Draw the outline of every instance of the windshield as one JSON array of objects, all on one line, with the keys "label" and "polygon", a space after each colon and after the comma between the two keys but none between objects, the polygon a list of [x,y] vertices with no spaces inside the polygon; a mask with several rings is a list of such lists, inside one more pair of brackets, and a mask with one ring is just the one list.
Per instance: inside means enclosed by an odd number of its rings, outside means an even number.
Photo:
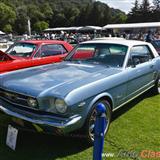
[{"label": "windshield", "polygon": [[30,57],[35,49],[36,49],[36,45],[35,44],[27,43],[17,43],[13,45],[5,52],[8,54],[13,56],[24,57]]},{"label": "windshield", "polygon": [[115,67],[122,67],[128,48],[127,46],[116,44],[94,44],[90,43],[92,44],[81,44],[74,49],[66,58],[65,60],[68,61],[82,61],[86,62],[99,64],[100,63],[108,66]]}]

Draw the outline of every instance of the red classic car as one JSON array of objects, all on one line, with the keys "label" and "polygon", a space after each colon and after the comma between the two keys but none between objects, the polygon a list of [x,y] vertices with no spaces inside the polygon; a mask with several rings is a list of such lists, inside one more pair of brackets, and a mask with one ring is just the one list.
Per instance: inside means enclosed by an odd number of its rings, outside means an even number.
[{"label": "red classic car", "polygon": [[54,62],[60,62],[67,54],[67,53],[73,49],[73,47],[69,44],[67,42],[54,40],[30,40],[26,41],[21,41],[14,44],[4,53],[5,52],[0,51],[0,73],[2,73],[19,69],[26,68],[34,66],[42,65],[47,64]]}]

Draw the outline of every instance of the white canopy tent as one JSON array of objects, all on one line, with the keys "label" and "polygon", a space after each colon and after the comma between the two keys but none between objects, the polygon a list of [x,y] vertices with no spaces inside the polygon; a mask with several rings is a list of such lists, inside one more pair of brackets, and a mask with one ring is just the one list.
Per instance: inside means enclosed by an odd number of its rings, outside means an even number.
[{"label": "white canopy tent", "polygon": [[140,28],[138,29],[143,28],[160,28],[160,22],[151,22],[149,23],[136,23],[120,24],[110,24],[103,26],[105,27],[93,26],[88,26],[72,27],[64,27],[50,28],[43,30],[47,32],[56,31],[91,31],[98,30],[96,31],[111,29],[133,29]]},{"label": "white canopy tent", "polygon": [[81,28],[83,27],[58,27],[56,28],[50,28],[43,30],[47,32],[48,30],[48,32],[53,31],[70,31],[74,30],[75,31],[80,29]]},{"label": "white canopy tent", "polygon": [[98,30],[102,30],[102,27],[96,26],[82,26],[84,27],[80,26],[82,27],[64,27],[50,28],[43,30],[47,32],[58,31],[91,31]]},{"label": "white canopy tent", "polygon": [[0,35],[5,35],[5,33],[1,31],[0,30]]},{"label": "white canopy tent", "polygon": [[124,29],[139,28],[159,28],[160,26],[160,22],[152,22],[148,23],[135,23],[121,24],[109,24],[103,27],[104,31],[106,29]]},{"label": "white canopy tent", "polygon": [[89,30],[102,30],[102,27],[96,26],[85,26],[80,28],[78,29],[82,31]]}]

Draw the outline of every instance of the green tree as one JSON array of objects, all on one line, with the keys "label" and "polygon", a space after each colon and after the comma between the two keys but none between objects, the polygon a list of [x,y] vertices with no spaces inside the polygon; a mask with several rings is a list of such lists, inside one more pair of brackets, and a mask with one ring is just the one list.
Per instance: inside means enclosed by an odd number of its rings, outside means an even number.
[{"label": "green tree", "polygon": [[146,12],[147,13],[148,11],[149,13],[151,8],[149,0],[143,0],[141,5],[140,6],[140,10],[141,8],[142,12]]},{"label": "green tree", "polygon": [[47,2],[42,4],[41,3],[40,10],[43,14],[46,21],[47,20],[48,21],[52,19],[50,18],[52,18],[54,14],[53,9],[55,8],[52,9],[49,3]]},{"label": "green tree", "polygon": [[127,19],[127,16],[124,14],[120,13],[116,15],[112,18],[112,23],[125,23]]},{"label": "green tree", "polygon": [[105,6],[103,13],[103,18],[101,22],[101,26],[107,25],[107,24],[112,22],[112,13],[110,8],[106,5]]},{"label": "green tree", "polygon": [[153,3],[156,10],[160,10],[160,0],[153,0]]},{"label": "green tree", "polygon": [[131,8],[131,10],[128,15],[127,22],[140,22],[141,21],[140,16],[141,16],[140,3],[139,5],[138,0],[135,0],[135,2],[133,8]]},{"label": "green tree", "polygon": [[153,8],[153,20],[155,21],[159,21],[160,15],[160,0],[153,0],[154,7]]},{"label": "green tree", "polygon": [[28,0],[0,0],[0,23],[1,21],[0,29],[6,28],[6,25],[10,24],[12,27],[13,31],[19,33],[17,34],[22,34],[26,32],[27,32],[27,20],[30,19],[31,23],[31,27],[33,28],[35,23],[39,22],[44,21],[48,23],[50,27],[76,26],[95,25],[103,26],[109,23],[114,23],[114,22],[118,23],[126,21],[125,20],[125,13],[124,13],[119,10],[109,8],[107,4],[93,0],[32,0],[34,1]]},{"label": "green tree", "polygon": [[8,24],[4,26],[3,30],[5,33],[9,33],[13,32],[12,27],[10,24]]},{"label": "green tree", "polygon": [[78,26],[82,26],[89,25],[89,22],[88,22],[91,9],[92,9],[92,5],[90,4],[89,4],[86,6],[81,8],[80,11],[80,12],[76,19],[76,25]]},{"label": "green tree", "polygon": [[16,33],[23,34],[27,32],[27,23],[28,17],[29,19],[27,12],[28,14],[27,7],[28,6],[23,5],[16,8],[16,10],[17,18],[14,25],[14,30],[18,32]]},{"label": "green tree", "polygon": [[64,14],[66,22],[65,21],[66,25],[64,26],[74,26],[76,18],[79,14],[80,13],[79,9],[73,6],[68,6],[64,8]]},{"label": "green tree", "polygon": [[134,14],[138,12],[139,12],[140,8],[140,4],[139,6],[138,0],[135,0],[134,7],[132,8],[130,13]]},{"label": "green tree", "polygon": [[39,33],[48,28],[49,26],[49,24],[47,22],[43,21],[38,21],[40,22],[36,22],[33,26],[34,31],[38,32]]},{"label": "green tree", "polygon": [[0,29],[6,28],[5,27],[5,26],[10,24],[10,25],[14,24],[14,23],[16,19],[16,14],[12,7],[6,5],[6,4],[0,2],[0,23],[1,21]]},{"label": "green tree", "polygon": [[152,17],[152,13],[151,6],[149,2],[149,0],[143,0],[141,5],[140,6],[141,14],[141,18],[142,22],[149,22],[153,21]]},{"label": "green tree", "polygon": [[33,24],[39,21],[41,21],[45,19],[45,14],[44,16],[43,12],[41,12],[39,7],[33,4],[29,4],[28,6],[27,4],[27,14],[31,21],[31,24]]},{"label": "green tree", "polygon": [[149,22],[154,21],[153,19],[153,15],[152,8],[149,2],[149,0],[143,0],[141,4],[139,6],[138,1],[139,0],[136,0],[134,6],[131,10],[131,12],[129,12],[127,22]]},{"label": "green tree", "polygon": [[88,18],[90,19],[88,20],[90,25],[96,25],[96,26],[100,25],[100,22],[103,18],[103,13],[101,9],[102,7],[100,2],[94,2],[90,13]]}]

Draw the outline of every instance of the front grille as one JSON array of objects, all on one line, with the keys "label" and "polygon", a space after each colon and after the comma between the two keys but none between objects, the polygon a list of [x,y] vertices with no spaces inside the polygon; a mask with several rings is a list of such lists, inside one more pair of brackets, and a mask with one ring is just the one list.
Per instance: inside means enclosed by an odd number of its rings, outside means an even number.
[{"label": "front grille", "polygon": [[[26,95],[23,95],[12,91],[10,91],[3,89],[0,88],[0,99],[1,99],[9,103],[14,105],[15,106],[11,106],[14,108],[22,113],[23,113],[24,110],[25,112],[25,113],[29,114],[33,113],[31,114],[38,114],[40,116],[49,116],[53,117],[52,116],[64,118],[68,117],[68,115],[61,115],[54,113],[49,112],[44,110],[40,110],[38,105],[37,108],[34,108],[29,106],[27,100],[28,102],[28,98],[34,98]],[[46,102],[44,105],[48,103],[47,101],[43,101]]]},{"label": "front grille", "polygon": [[21,106],[29,107],[28,102],[27,101],[29,97],[25,95],[19,94],[11,91],[3,90],[5,89],[0,89],[0,98],[1,98],[12,104],[18,105]]}]

